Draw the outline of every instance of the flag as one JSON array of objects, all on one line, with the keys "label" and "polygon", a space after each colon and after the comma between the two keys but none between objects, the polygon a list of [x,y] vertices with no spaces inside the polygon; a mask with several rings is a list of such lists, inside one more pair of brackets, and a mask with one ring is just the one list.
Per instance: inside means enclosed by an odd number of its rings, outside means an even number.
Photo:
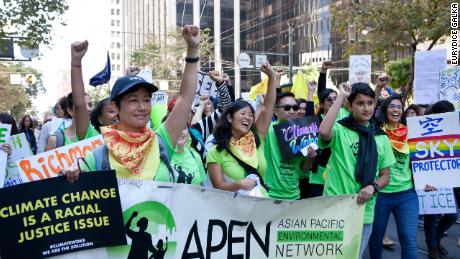
[{"label": "flag", "polygon": [[95,87],[106,83],[110,80],[111,76],[111,66],[109,53],[107,50],[107,60],[106,65],[103,70],[98,73],[91,78],[89,84]]},{"label": "flag", "polygon": [[249,99],[254,100],[255,100],[257,96],[261,94],[265,94],[267,91],[268,82],[268,78],[265,78],[259,83],[251,87],[249,95]]},{"label": "flag", "polygon": [[304,76],[300,70],[298,70],[297,74],[294,76],[292,89],[291,91],[295,96],[296,98],[300,98],[307,99],[307,93],[308,89],[307,88],[307,84],[306,80]]}]

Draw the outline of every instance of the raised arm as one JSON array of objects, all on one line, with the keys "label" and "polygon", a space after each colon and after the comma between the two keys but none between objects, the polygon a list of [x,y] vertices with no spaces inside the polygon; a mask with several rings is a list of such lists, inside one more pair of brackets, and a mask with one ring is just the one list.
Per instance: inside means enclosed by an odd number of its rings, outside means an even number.
[{"label": "raised arm", "polygon": [[377,102],[381,93],[382,89],[386,87],[388,85],[389,81],[389,77],[386,75],[380,75],[377,79],[375,89],[375,102],[377,105]]},{"label": "raised arm", "polygon": [[230,105],[232,102],[228,87],[226,85],[226,81],[224,77],[224,74],[220,74],[218,71],[211,71],[209,74],[210,78],[216,83],[217,91],[219,98],[218,107],[219,111],[223,111],[226,107]]},{"label": "raised arm", "polygon": [[329,142],[332,138],[332,129],[336,120],[337,116],[342,105],[345,101],[346,98],[350,95],[351,87],[348,83],[343,83],[339,85],[339,89],[340,93],[337,99],[327,113],[324,119],[320,125],[319,131],[318,132],[322,140]]},{"label": "raised arm", "polygon": [[264,139],[269,128],[273,115],[273,109],[275,105],[276,99],[276,82],[277,82],[275,73],[272,69],[270,63],[266,63],[261,66],[261,71],[267,75],[269,79],[268,78],[268,83],[267,92],[264,99],[263,107],[260,114],[257,118],[255,126],[260,135],[261,134]]},{"label": "raised arm", "polygon": [[[181,82],[179,93],[176,104],[172,110],[165,123],[166,128],[169,134],[173,146],[175,146],[182,131],[186,126],[190,116],[191,108],[193,101],[197,84],[197,78],[198,62],[186,62]],[[187,51],[186,58],[199,58],[199,45],[200,43],[199,28],[193,25],[187,25],[182,29],[182,34],[187,44]]]},{"label": "raised arm", "polygon": [[328,69],[333,67],[333,65],[332,61],[323,61],[318,80],[318,85],[317,92],[318,96],[326,87],[326,81],[327,71]]},{"label": "raised arm", "polygon": [[89,116],[85,100],[85,89],[83,80],[81,62],[88,48],[88,44],[87,40],[82,42],[75,42],[71,44],[71,84],[72,94],[75,110],[75,114],[73,118],[75,121],[76,129],[76,133],[79,139],[83,140],[85,136],[88,129],[90,117]]}]

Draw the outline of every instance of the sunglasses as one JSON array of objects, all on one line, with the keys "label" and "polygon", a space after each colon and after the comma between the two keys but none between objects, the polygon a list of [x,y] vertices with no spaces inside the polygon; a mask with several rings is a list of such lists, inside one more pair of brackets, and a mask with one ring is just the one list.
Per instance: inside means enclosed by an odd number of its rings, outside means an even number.
[{"label": "sunglasses", "polygon": [[333,102],[335,102],[337,97],[329,97],[325,100],[332,103]]},{"label": "sunglasses", "polygon": [[299,109],[299,105],[284,105],[282,106],[276,106],[276,108],[283,108],[286,112],[291,110],[292,108],[294,111],[298,111]]}]

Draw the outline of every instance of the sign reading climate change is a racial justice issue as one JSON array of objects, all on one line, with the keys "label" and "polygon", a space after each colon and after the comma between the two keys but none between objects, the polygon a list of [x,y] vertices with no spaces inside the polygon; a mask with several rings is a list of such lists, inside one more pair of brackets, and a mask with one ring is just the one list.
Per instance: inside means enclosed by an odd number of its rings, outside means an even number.
[{"label": "sign reading climate change is a racial justice issue", "polygon": [[460,187],[460,120],[458,112],[449,112],[451,113],[434,114],[423,116],[407,118],[409,132],[408,133],[408,140],[410,148],[410,153],[411,165],[416,189],[424,189],[426,184],[439,188],[442,187]]},{"label": "sign reading climate change is a racial justice issue", "polygon": [[159,183],[151,181],[138,181],[119,179],[119,188],[127,237],[128,245],[87,250],[61,256],[60,259],[80,258],[117,259],[138,258],[134,256],[142,254],[144,258],[252,258],[256,259],[271,258],[333,258],[344,259],[357,258],[360,244],[363,224],[364,206],[359,206],[353,196],[338,196],[295,201],[278,201],[238,195],[228,192],[189,185]]},{"label": "sign reading climate change is a racial justice issue", "polygon": [[301,150],[305,147],[312,143],[317,143],[318,139],[319,119],[315,116],[310,116],[306,117],[300,118],[281,123],[274,126],[275,133],[282,157],[284,161],[289,160],[302,155]]},{"label": "sign reading climate change is a racial justice issue", "polygon": [[0,197],[10,197],[0,199],[0,247],[2,259],[35,258],[42,258],[86,249],[126,244],[126,240],[116,177],[114,171],[83,173],[77,183],[70,183],[64,177],[60,177],[18,185],[6,188],[0,190]]}]

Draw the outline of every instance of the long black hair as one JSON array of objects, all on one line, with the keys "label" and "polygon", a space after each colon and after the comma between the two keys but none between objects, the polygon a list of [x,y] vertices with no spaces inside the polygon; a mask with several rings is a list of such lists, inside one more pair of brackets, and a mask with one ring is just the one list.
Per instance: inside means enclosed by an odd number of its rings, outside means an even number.
[{"label": "long black hair", "polygon": [[101,124],[99,120],[99,116],[101,116],[103,112],[103,108],[105,105],[110,103],[110,99],[108,98],[103,98],[92,111],[90,115],[90,121],[94,128],[99,132],[100,132],[100,127],[105,125],[103,125]]},{"label": "long black hair", "polygon": [[[223,112],[217,122],[214,128],[213,133],[217,147],[217,151],[221,151],[225,149],[228,149],[231,137],[232,137],[231,123],[228,121],[227,116],[233,117],[236,112],[244,108],[249,107],[255,117],[255,112],[252,106],[247,102],[243,100],[237,100],[227,107]],[[260,140],[258,136],[255,131],[255,119],[250,130],[254,133],[257,148],[260,144]]]},{"label": "long black hair", "polygon": [[[319,103],[324,105],[324,103],[331,93],[337,93],[336,91],[330,88],[325,88],[320,92],[318,96],[319,102]],[[318,111],[318,115],[320,115],[324,113],[324,108],[320,107]]]},{"label": "long black hair", "polygon": [[403,100],[402,95],[398,94],[396,94],[387,98],[382,102],[380,107],[380,111],[377,117],[379,123],[381,124],[388,123],[387,110],[390,104],[393,100],[399,100],[403,106],[401,112],[401,118],[400,122],[405,125],[407,124],[406,121],[406,119],[404,111],[404,104]]}]

